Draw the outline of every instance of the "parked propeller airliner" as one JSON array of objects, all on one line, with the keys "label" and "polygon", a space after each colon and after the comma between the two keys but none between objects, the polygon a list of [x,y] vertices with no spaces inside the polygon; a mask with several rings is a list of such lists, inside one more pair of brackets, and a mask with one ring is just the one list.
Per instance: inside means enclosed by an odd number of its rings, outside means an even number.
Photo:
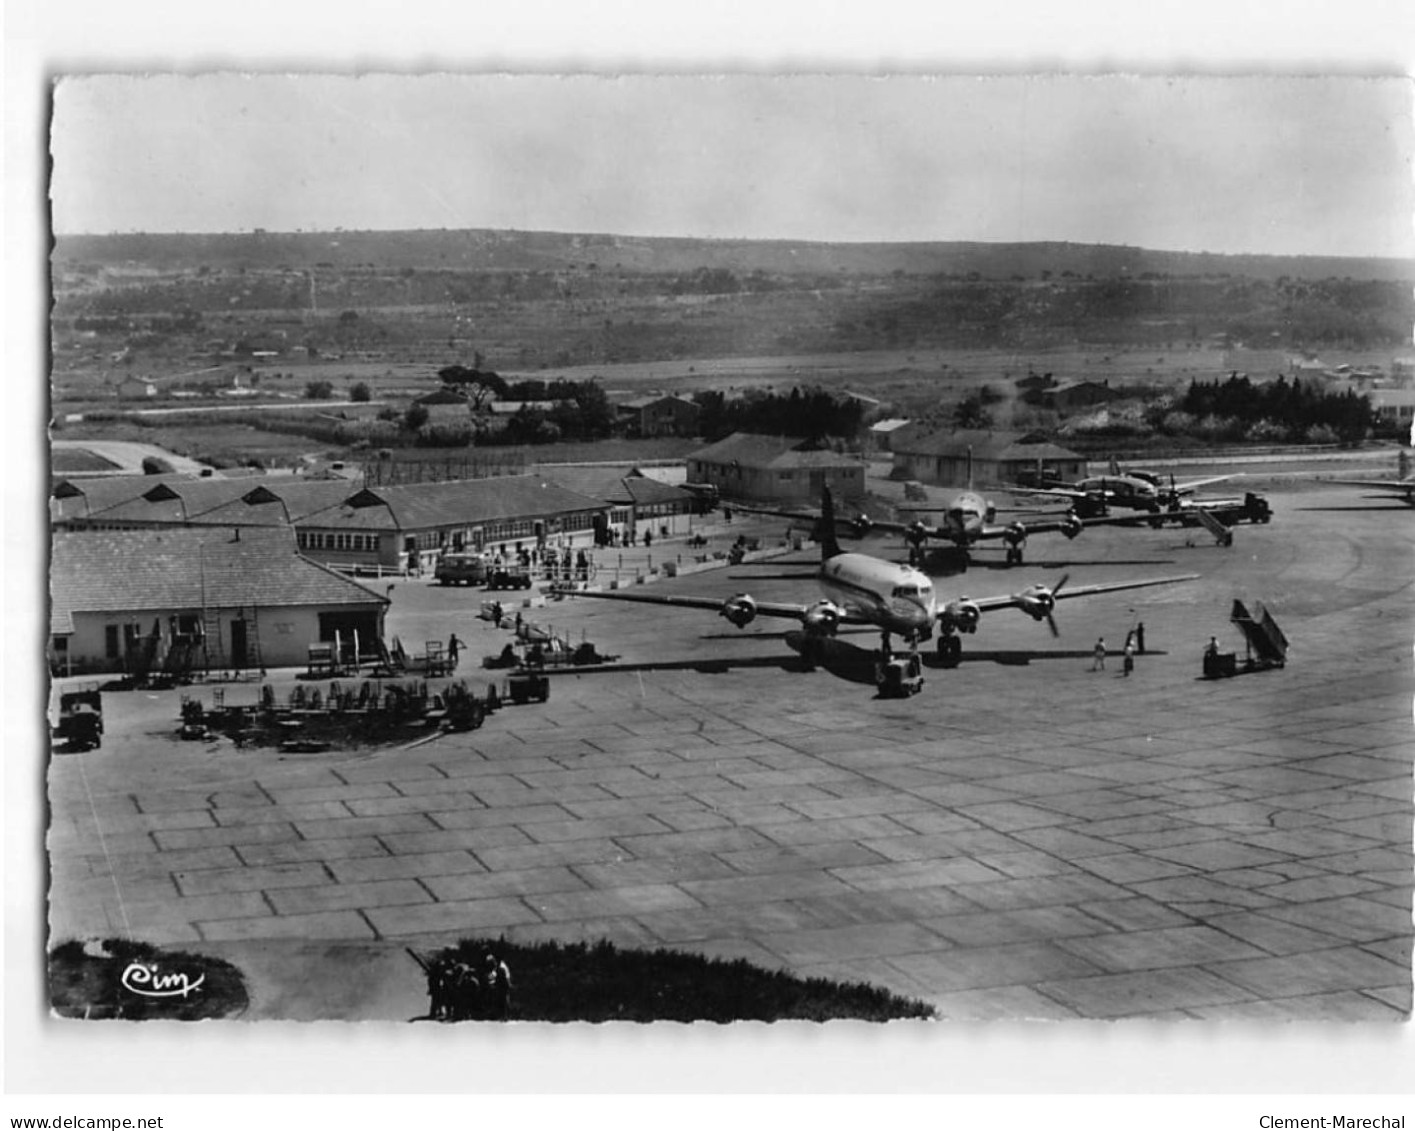
[{"label": "parked propeller airliner", "polygon": [[825,638],[834,636],[842,625],[873,625],[881,631],[883,655],[889,656],[891,635],[899,635],[912,648],[939,632],[938,652],[947,667],[956,666],[961,655],[960,634],[973,634],[983,613],[1015,607],[1038,621],[1046,621],[1053,635],[1059,634],[1053,615],[1056,601],[1097,594],[1191,581],[1197,574],[1085,586],[1066,590],[1067,575],[1052,586],[1034,585],[1012,595],[973,599],[966,596],[941,604],[929,577],[912,566],[896,564],[870,555],[842,551],[836,539],[832,498],[827,488],[822,499],[822,560],[817,579],[824,597],[810,604],[760,602],[745,593],[723,598],[647,594],[616,591],[576,591],[572,596],[714,610],[741,629],[760,615],[798,620],[805,630],[804,656],[811,661]]},{"label": "parked propeller airliner", "polygon": [[[967,569],[969,549],[981,543],[1002,541],[1006,546],[1006,565],[1023,564],[1026,540],[1033,534],[1061,533],[1069,540],[1077,537],[1087,525],[1118,524],[1116,520],[1105,518],[1083,519],[1073,512],[1058,517],[1016,520],[1003,524],[996,523],[996,506],[972,488],[954,493],[943,505],[915,508],[921,510],[942,511],[942,521],[934,526],[919,520],[905,522],[873,519],[862,513],[853,518],[835,517],[833,522],[862,538],[872,533],[891,533],[901,535],[908,545],[910,565],[917,565],[923,561],[927,543],[931,540],[949,543],[959,551],[961,568]],[[756,511],[800,519],[805,515],[751,508]],[[815,520],[819,525],[825,522],[823,514]]]},{"label": "parked propeller airliner", "polygon": [[1038,488],[1017,485],[1009,488],[1013,493],[1068,499],[1078,514],[1089,517],[1106,514],[1110,506],[1156,513],[1167,507],[1176,508],[1182,499],[1204,486],[1232,479],[1232,475],[1214,477],[1175,484],[1172,475],[1167,486],[1159,481],[1159,477],[1149,473],[1131,473],[1123,475],[1108,475],[1085,478],[1074,483]]}]

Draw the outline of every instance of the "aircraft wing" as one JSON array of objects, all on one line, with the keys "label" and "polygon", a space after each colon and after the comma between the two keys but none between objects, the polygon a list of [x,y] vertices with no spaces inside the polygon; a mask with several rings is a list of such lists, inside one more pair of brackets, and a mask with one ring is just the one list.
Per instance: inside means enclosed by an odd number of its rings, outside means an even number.
[{"label": "aircraft wing", "polygon": [[1326,481],[1335,484],[1353,486],[1376,490],[1392,491],[1408,493],[1415,492],[1415,479],[1395,480],[1354,480],[1335,479]]},{"label": "aircraft wing", "polygon": [[1196,579],[1198,574],[1183,575],[1065,588],[1065,578],[1054,587],[1032,586],[1018,594],[969,600],[981,612],[1010,608],[1020,608],[1030,610],[1036,606],[1039,600],[1043,603],[1090,596],[1098,594],[1174,584]]},{"label": "aircraft wing", "polygon": [[1077,489],[1067,488],[1034,488],[1015,485],[1005,485],[1004,489],[1015,495],[1024,495],[1061,498],[1076,500],[1089,498],[1092,493]]},{"label": "aircraft wing", "polygon": [[1235,474],[1213,477],[1176,484],[1173,488],[1174,494],[1189,494],[1204,486],[1230,480],[1239,476]]},{"label": "aircraft wing", "polygon": [[[743,594],[725,598],[659,594],[627,591],[607,591],[578,590],[569,592],[571,597],[597,599],[714,611],[731,618],[733,602],[749,601],[754,615],[789,619],[804,622],[811,606],[800,604],[762,602]],[[839,619],[844,624],[868,624],[873,623],[848,613]]]}]

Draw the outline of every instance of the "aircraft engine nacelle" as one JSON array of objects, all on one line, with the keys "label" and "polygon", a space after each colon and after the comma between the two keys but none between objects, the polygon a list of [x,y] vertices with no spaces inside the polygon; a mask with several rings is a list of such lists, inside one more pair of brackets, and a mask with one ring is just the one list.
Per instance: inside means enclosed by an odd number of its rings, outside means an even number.
[{"label": "aircraft engine nacelle", "polygon": [[1019,521],[1008,524],[1003,533],[1004,540],[1010,546],[1017,547],[1025,543],[1028,533],[1026,525]]},{"label": "aircraft engine nacelle", "polygon": [[755,620],[757,613],[757,607],[755,601],[749,596],[745,594],[740,594],[726,600],[719,613],[736,627],[743,628]]},{"label": "aircraft engine nacelle", "polygon": [[873,523],[866,514],[860,514],[850,522],[850,526],[852,530],[857,537],[863,538],[869,534],[873,527]]},{"label": "aircraft engine nacelle", "polygon": [[965,598],[948,603],[940,619],[943,626],[960,633],[970,634],[975,633],[981,616],[981,609],[975,604]]},{"label": "aircraft engine nacelle", "polygon": [[822,600],[810,606],[806,611],[803,621],[806,632],[812,636],[834,636],[844,615],[842,609],[830,601]]},{"label": "aircraft engine nacelle", "polygon": [[1051,616],[1055,608],[1055,600],[1052,590],[1041,585],[1031,587],[1016,595],[1021,610],[1036,621],[1042,621]]},{"label": "aircraft engine nacelle", "polygon": [[1084,522],[1073,512],[1069,512],[1061,521],[1060,532],[1069,540],[1075,539],[1084,530]]}]

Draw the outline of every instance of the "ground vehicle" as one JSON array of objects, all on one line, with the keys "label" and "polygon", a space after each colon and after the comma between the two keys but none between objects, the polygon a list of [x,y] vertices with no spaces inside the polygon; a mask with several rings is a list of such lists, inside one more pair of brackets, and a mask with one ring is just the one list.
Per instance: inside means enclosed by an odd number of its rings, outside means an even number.
[{"label": "ground vehicle", "polygon": [[1265,496],[1254,492],[1246,492],[1242,498],[1231,498],[1181,501],[1178,505],[1154,514],[1147,519],[1151,526],[1158,528],[1172,522],[1184,526],[1195,526],[1200,524],[1199,511],[1206,511],[1226,527],[1245,522],[1257,524],[1265,524],[1271,522],[1273,515],[1272,507]]},{"label": "ground vehicle", "polygon": [[433,575],[440,585],[480,585],[486,582],[488,574],[487,564],[481,554],[473,552],[444,554],[439,558]]},{"label": "ground vehicle", "polygon": [[921,662],[918,654],[912,652],[882,660],[877,666],[876,682],[881,698],[906,698],[922,690],[923,683]]},{"label": "ground vehicle", "polygon": [[64,742],[66,750],[81,751],[100,748],[103,729],[102,706],[101,694],[98,690],[61,693],[59,716],[54,736]]},{"label": "ground vehicle", "polygon": [[546,702],[549,697],[549,678],[543,674],[530,671],[520,671],[507,678],[507,696],[513,704],[520,705],[533,701]]},{"label": "ground vehicle", "polygon": [[532,587],[532,580],[529,570],[522,567],[498,566],[490,570],[485,585],[489,589],[528,589]]}]

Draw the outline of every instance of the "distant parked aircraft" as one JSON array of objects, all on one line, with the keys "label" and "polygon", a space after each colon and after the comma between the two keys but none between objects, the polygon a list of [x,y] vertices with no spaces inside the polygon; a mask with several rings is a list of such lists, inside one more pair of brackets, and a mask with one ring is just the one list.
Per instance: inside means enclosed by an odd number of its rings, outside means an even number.
[{"label": "distant parked aircraft", "polygon": [[1384,480],[1329,480],[1329,482],[1343,485],[1361,487],[1383,492],[1390,492],[1400,497],[1399,501],[1403,501],[1408,504],[1415,505],[1415,475],[1407,474],[1404,478]]},{"label": "distant parked aircraft", "polygon": [[1052,613],[1057,601],[1110,592],[1177,583],[1193,579],[1194,575],[1135,580],[1065,589],[1069,577],[1064,575],[1054,586],[1032,585],[1015,594],[975,599],[964,597],[944,603],[936,596],[931,579],[913,566],[900,565],[869,555],[842,551],[835,536],[833,500],[827,488],[822,495],[822,559],[817,578],[824,598],[808,604],[758,602],[744,592],[724,598],[648,594],[622,591],[575,591],[572,596],[714,610],[741,629],[760,615],[798,620],[805,630],[804,656],[812,661],[826,638],[834,636],[841,625],[873,625],[881,631],[882,659],[889,656],[891,634],[900,635],[912,649],[939,630],[938,653],[948,667],[955,666],[961,655],[960,635],[975,632],[982,613],[1016,607],[1037,621],[1046,621],[1053,635],[1059,633]]}]

